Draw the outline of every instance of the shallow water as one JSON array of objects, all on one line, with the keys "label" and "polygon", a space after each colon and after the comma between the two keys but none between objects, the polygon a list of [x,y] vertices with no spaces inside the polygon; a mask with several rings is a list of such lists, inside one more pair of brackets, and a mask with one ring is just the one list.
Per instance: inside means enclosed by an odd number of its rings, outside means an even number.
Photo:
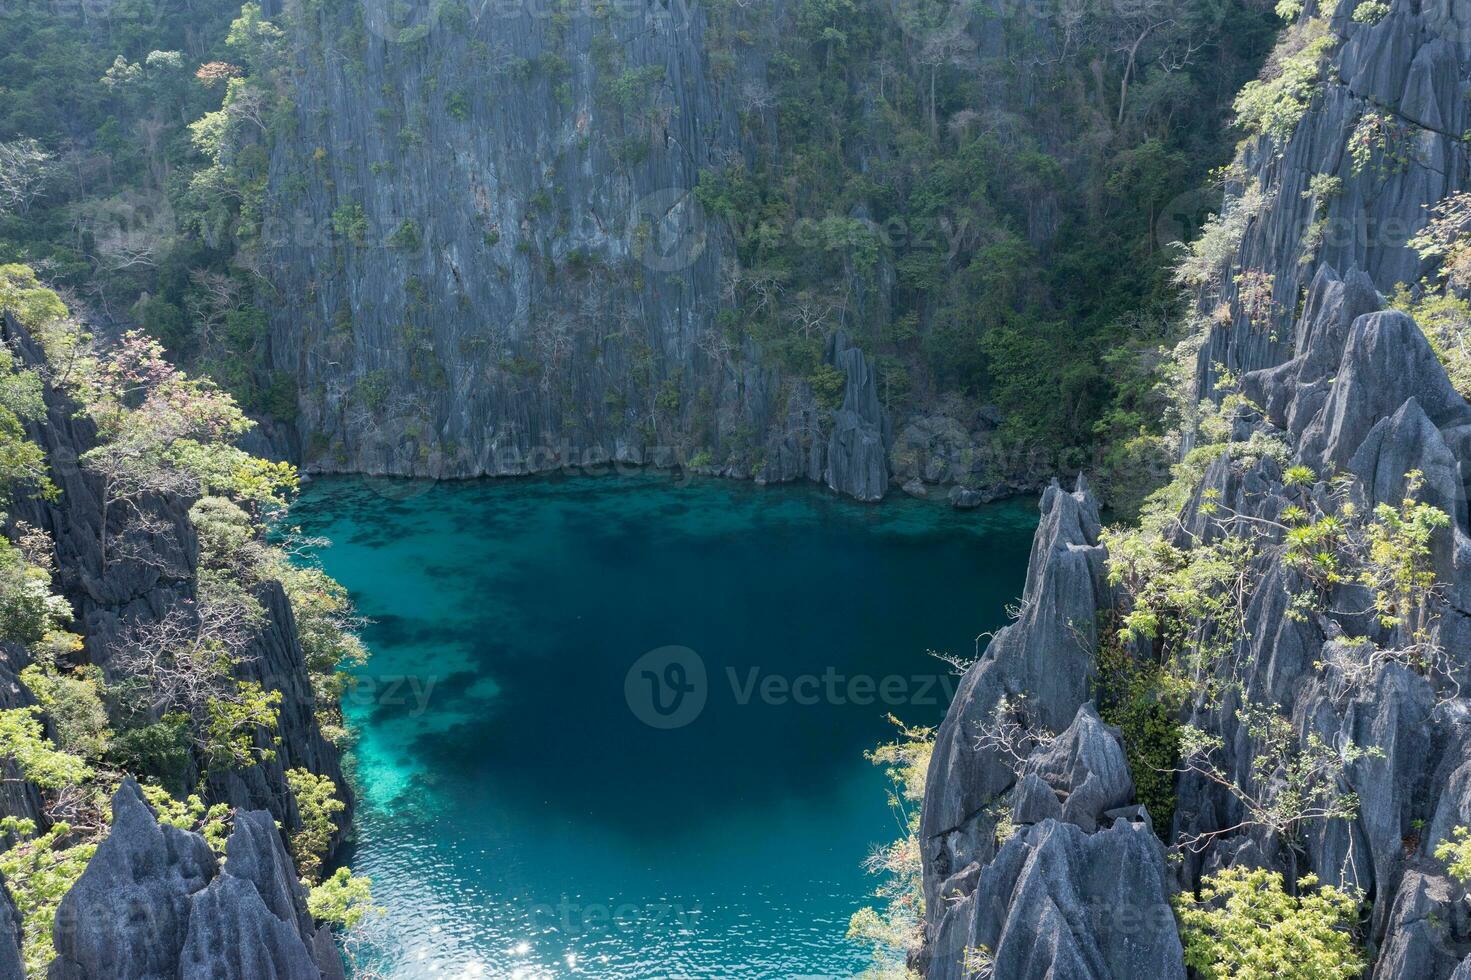
[{"label": "shallow water", "polygon": [[638,476],[435,484],[342,477],[313,481],[292,513],[305,532],[333,539],[323,563],[357,597],[373,656],[346,708],[362,734],[351,761],[359,788],[358,845],[349,858],[387,912],[373,927],[372,965],[384,976],[784,978],[851,975],[866,957],[843,938],[850,914],[873,899],[861,862],[873,844],[898,835],[881,776],[861,755],[891,733],[888,714],[931,725],[942,716],[955,680],[927,648],[972,655],[978,633],[998,627],[1021,588],[1036,512],[1033,502],[1002,504],[967,513],[907,499],[869,508],[808,488],[759,488],[720,480],[677,485],[664,476]]}]

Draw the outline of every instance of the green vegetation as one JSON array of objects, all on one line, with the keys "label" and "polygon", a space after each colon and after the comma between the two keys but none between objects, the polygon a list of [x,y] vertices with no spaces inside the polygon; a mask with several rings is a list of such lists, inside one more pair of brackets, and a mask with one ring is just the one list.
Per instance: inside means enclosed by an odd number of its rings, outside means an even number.
[{"label": "green vegetation", "polygon": [[1281,874],[1266,870],[1235,867],[1204,878],[1198,898],[1185,893],[1174,902],[1182,925],[1186,964],[1207,980],[1350,980],[1361,975],[1367,964],[1355,947],[1351,928],[1358,918],[1359,896],[1321,884],[1311,874],[1299,880],[1296,894],[1285,893]]},{"label": "green vegetation", "polygon": [[1136,662],[1124,646],[1106,637],[1099,659],[1099,688],[1098,705],[1101,719],[1119,728],[1138,801],[1146,807],[1157,833],[1162,837],[1168,836],[1176,804],[1174,783],[1181,756],[1181,726],[1177,718],[1178,699],[1166,691],[1164,672],[1157,664]]},{"label": "green vegetation", "polygon": [[1441,841],[1434,851],[1435,858],[1447,863],[1447,872],[1463,884],[1471,882],[1471,830],[1464,826],[1456,826],[1453,831],[1451,839]]},{"label": "green vegetation", "polygon": [[290,843],[293,856],[304,879],[314,881],[319,877],[322,860],[326,856],[331,839],[336,830],[334,816],[345,809],[345,804],[336,795],[337,787],[330,778],[317,775],[306,769],[296,768],[287,771],[287,777],[300,818],[301,829],[292,835]]},{"label": "green vegetation", "polygon": [[1453,385],[1461,396],[1471,398],[1471,304],[1467,301],[1471,292],[1471,194],[1459,191],[1431,207],[1428,224],[1410,243],[1423,259],[1437,262],[1436,274],[1413,287],[1400,283],[1392,299],[1393,305],[1413,317],[1447,371]]},{"label": "green vegetation", "polygon": [[0,855],[0,872],[20,917],[22,955],[27,977],[44,978],[55,951],[51,941],[56,909],[61,899],[80,875],[96,849],[94,841],[75,842],[72,826],[64,821],[56,822],[44,833],[38,834],[33,821],[7,817],[0,824],[0,832],[19,842]]},{"label": "green vegetation", "polygon": [[[941,391],[996,404],[1006,413],[1001,442],[1057,450],[1060,469],[1096,450],[1108,468],[1109,492],[1125,497],[1157,459],[1140,434],[1158,435],[1165,401],[1151,372],[1160,348],[1175,342],[1173,252],[1162,237],[1199,216],[1171,212],[1205,177],[1205,161],[1226,159],[1225,95],[1245,81],[1270,43],[1272,24],[1254,4],[1145,4],[1131,17],[1085,12],[1064,53],[1041,49],[1024,13],[996,15],[983,29],[1004,39],[1005,57],[979,55],[945,25],[954,4],[904,4],[897,16],[889,7],[838,0],[804,0],[787,19],[732,3],[712,4],[711,57],[757,42],[776,46],[765,81],[745,91],[744,125],[757,148],[729,164],[702,172],[696,194],[707,213],[727,223],[740,257],[727,288],[734,301],[720,327],[735,347],[748,335],[796,375],[818,381],[823,339],[841,320],[881,368],[880,388],[891,409],[901,414]],[[1184,38],[1210,37],[1215,55],[1162,71],[1158,54]],[[987,114],[1021,100],[1030,107],[1024,118]],[[1076,84],[1096,71],[1098,86]],[[879,287],[890,269],[896,285]]]},{"label": "green vegetation", "polygon": [[[1285,43],[1278,46],[1262,79],[1247,82],[1234,102],[1238,125],[1254,135],[1269,137],[1280,147],[1292,135],[1315,97],[1320,94],[1323,68],[1328,57],[1337,46],[1339,39],[1329,28],[1329,17],[1323,16],[1299,23],[1290,28]],[[1298,5],[1291,13],[1295,17],[1302,9]]]},{"label": "green vegetation", "polygon": [[918,835],[926,775],[933,746],[934,730],[908,727],[891,717],[898,730],[897,739],[866,754],[871,763],[884,767],[891,784],[889,803],[905,834],[890,844],[876,847],[866,863],[867,870],[885,877],[875,894],[885,902],[882,908],[865,907],[851,917],[847,938],[873,949],[873,963],[859,976],[865,980],[912,980],[916,975],[906,967],[906,955],[921,943],[924,915],[922,864]]},{"label": "green vegetation", "polygon": [[[281,692],[238,676],[239,657],[267,617],[260,589],[279,580],[298,620],[324,731],[341,738],[341,667],[364,657],[347,594],[316,567],[295,562],[288,550],[304,546],[278,520],[297,484],[294,468],[252,457],[232,443],[252,425],[230,396],[208,381],[192,378],[167,360],[161,345],[134,330],[107,344],[90,336],[27,267],[0,265],[0,313],[15,317],[45,352],[47,382],[75,400],[94,426],[99,443],[78,460],[97,480],[104,519],[96,546],[103,564],[135,560],[170,568],[166,550],[136,542],[171,542],[174,529],[152,502],[159,495],[196,499],[188,518],[199,543],[198,568],[174,570],[194,577],[195,600],[170,609],[160,620],[126,628],[109,660],[109,679],[84,659],[81,638],[68,631],[73,610],[51,590],[55,545],[44,532],[17,522],[0,542],[0,638],[29,652],[19,676],[38,704],[0,711],[0,756],[41,792],[46,824],[7,820],[8,850],[0,855],[0,868],[21,912],[25,956],[31,976],[42,976],[51,956],[50,930],[55,908],[109,828],[109,799],[126,772],[137,777],[161,821],[198,832],[222,853],[232,817],[228,805],[209,802],[202,785],[212,770],[251,767],[274,757]],[[45,473],[45,455],[5,418],[37,418],[40,413],[41,377],[9,360],[0,379],[0,462],[0,498],[58,495]],[[304,874],[315,880],[343,804],[331,779],[293,768],[288,776],[302,818],[290,837]],[[365,901],[366,882],[350,879],[330,909],[340,919]],[[187,793],[190,774],[201,788]]]},{"label": "green vegetation", "polygon": [[258,273],[270,137],[290,123],[278,81],[283,37],[252,2],[212,0],[191,4],[186,17],[167,0],[133,0],[101,10],[31,4],[7,12],[0,45],[6,84],[0,115],[0,263],[26,263],[52,284],[73,291],[95,307],[126,316],[165,346],[174,361],[204,370],[250,411],[284,408],[278,379],[263,368],[269,283]]},{"label": "green vegetation", "polygon": [[334,874],[319,884],[312,886],[308,893],[308,910],[315,919],[335,925],[347,930],[355,929],[366,916],[377,913],[378,909],[372,905],[370,878],[352,875],[347,868],[339,868]]}]

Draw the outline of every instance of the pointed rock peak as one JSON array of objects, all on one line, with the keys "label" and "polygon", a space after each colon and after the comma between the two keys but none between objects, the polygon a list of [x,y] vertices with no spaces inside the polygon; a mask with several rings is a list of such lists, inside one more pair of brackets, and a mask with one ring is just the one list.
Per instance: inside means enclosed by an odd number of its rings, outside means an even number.
[{"label": "pointed rock peak", "polygon": [[123,780],[112,799],[113,827],[136,825],[140,823],[157,824],[156,815],[133,776],[127,775]]},{"label": "pointed rock peak", "polygon": [[304,929],[311,925],[305,917],[304,893],[299,883],[294,866],[286,851],[279,831],[271,814],[265,811],[237,813],[234,828],[227,843],[226,874],[251,882],[270,911],[282,921],[298,923]]}]

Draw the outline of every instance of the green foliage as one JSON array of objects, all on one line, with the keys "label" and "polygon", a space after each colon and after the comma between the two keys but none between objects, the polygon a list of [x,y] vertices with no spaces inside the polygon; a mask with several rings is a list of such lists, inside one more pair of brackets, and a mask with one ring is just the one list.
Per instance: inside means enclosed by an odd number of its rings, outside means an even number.
[{"label": "green foliage", "polygon": [[322,861],[326,855],[336,828],[334,816],[346,809],[346,804],[336,796],[337,787],[331,779],[302,768],[294,768],[286,771],[287,780],[293,794],[300,821],[300,829],[292,834],[290,840],[291,851],[300,873],[305,880],[314,882],[319,878]]},{"label": "green foliage", "polygon": [[1370,173],[1380,181],[1407,169],[1414,151],[1414,138],[1408,125],[1386,113],[1366,112],[1359,120],[1348,141],[1348,149],[1352,162],[1352,171],[1356,176]]},{"label": "green foliage", "polygon": [[226,853],[226,846],[232,827],[232,810],[227,803],[208,805],[197,795],[191,794],[182,800],[175,799],[164,787],[148,784],[140,784],[145,798],[154,810],[159,823],[200,834],[215,854],[222,856]]},{"label": "green foliage", "polygon": [[20,918],[22,956],[28,977],[44,977],[56,953],[52,944],[52,931],[57,908],[62,898],[80,876],[96,849],[94,843],[76,843],[71,840],[71,827],[65,822],[56,823],[44,834],[36,837],[36,828],[31,821],[8,817],[0,822],[0,832],[21,840],[0,856],[0,871]]},{"label": "green foliage", "polygon": [[408,252],[418,251],[423,245],[418,223],[413,218],[405,218],[389,236],[386,242],[390,247]]},{"label": "green foliage", "polygon": [[50,570],[28,561],[20,550],[0,537],[0,638],[31,646],[39,644],[55,634],[71,619],[72,611],[65,599],[52,594]]},{"label": "green foliage", "polygon": [[807,380],[819,404],[830,410],[835,410],[841,406],[846,388],[846,376],[843,371],[831,365],[824,363],[816,366]]},{"label": "green foliage", "polygon": [[447,95],[445,101],[445,112],[451,118],[461,122],[468,120],[471,114],[471,104],[469,94],[463,90],[454,90]]},{"label": "green foliage", "polygon": [[1471,830],[1464,826],[1458,826],[1453,829],[1451,839],[1443,840],[1438,844],[1434,852],[1435,858],[1448,864],[1447,872],[1464,885],[1471,881]]},{"label": "green foliage", "polygon": [[1313,99],[1321,92],[1321,79],[1324,62],[1337,45],[1338,37],[1331,32],[1326,18],[1318,18],[1304,23],[1293,29],[1289,46],[1274,54],[1276,73],[1263,80],[1254,80],[1243,87],[1234,103],[1237,125],[1257,135],[1268,137],[1280,147],[1293,134]]},{"label": "green foliage", "polygon": [[1423,473],[1413,471],[1406,475],[1405,497],[1397,508],[1388,504],[1377,505],[1367,531],[1367,550],[1357,582],[1371,590],[1374,598],[1374,610],[1383,626],[1390,628],[1406,624],[1424,605],[1438,583],[1432,562],[1431,543],[1436,532],[1450,525],[1450,516],[1444,511],[1416,500],[1423,481]]},{"label": "green foliage", "polygon": [[1411,316],[1424,334],[1447,373],[1455,390],[1464,397],[1471,398],[1471,303],[1451,291],[1434,288],[1428,283],[1423,283],[1415,293],[1402,283],[1397,287],[1391,299],[1392,305]]},{"label": "green foliage", "polygon": [[110,742],[109,760],[121,770],[156,777],[166,786],[179,789],[190,766],[194,741],[190,716],[179,712],[170,712],[157,722],[135,722],[114,732]]},{"label": "green foliage", "polygon": [[1207,219],[1195,241],[1190,244],[1174,271],[1175,281],[1185,286],[1200,287],[1217,284],[1222,273],[1232,262],[1249,223],[1271,203],[1270,197],[1256,184],[1252,184],[1242,194],[1227,201],[1219,214],[1213,214]]},{"label": "green foliage", "polygon": [[380,369],[368,372],[358,379],[355,385],[355,394],[369,410],[376,413],[382,410],[386,404],[389,393],[389,379],[386,372]]},{"label": "green foliage", "polygon": [[100,758],[107,752],[111,736],[108,717],[101,697],[102,677],[100,669],[90,665],[71,672],[47,670],[40,664],[32,664],[21,671],[21,680],[34,696],[55,728],[60,749],[75,756],[91,759]]},{"label": "green foliage", "polygon": [[1350,931],[1358,916],[1359,896],[1319,883],[1313,875],[1300,879],[1296,896],[1285,893],[1281,874],[1263,869],[1235,867],[1204,878],[1198,899],[1183,893],[1174,902],[1182,927],[1186,964],[1207,980],[1350,980],[1361,975],[1366,966]]},{"label": "green foliage", "polygon": [[[867,4],[813,1],[784,13],[715,8],[707,43],[734,49],[753,20],[777,39],[766,76],[752,86],[743,120],[754,149],[700,175],[696,196],[705,211],[728,226],[739,254],[731,321],[792,373],[812,379],[814,344],[838,322],[822,309],[845,309],[844,327],[874,362],[889,364],[880,394],[896,412],[943,391],[1003,409],[1003,441],[1032,448],[1077,449],[1133,443],[1116,456],[1119,474],[1143,481],[1142,470],[1163,457],[1148,442],[1162,427],[1140,402],[1135,376],[1104,367],[1105,354],[1124,347],[1147,362],[1160,342],[1157,317],[1133,317],[1131,311],[1173,309],[1178,296],[1170,279],[1171,253],[1159,239],[1163,209],[1203,178],[1208,161],[1228,155],[1219,124],[1220,92],[1234,90],[1264,50],[1270,22],[1258,7],[1230,1],[1210,8],[1182,4],[1178,17],[1145,38],[1139,59],[1129,64],[1102,40],[1116,12],[1079,11],[1076,48],[1057,60],[1033,51],[1025,16],[1003,13],[986,22],[1008,57],[952,55],[943,41],[960,8],[945,3]],[[1177,41],[1213,37],[1220,60],[1194,60],[1178,72],[1159,72],[1157,56]],[[1030,111],[998,127],[989,112],[1026,90]],[[1107,118],[1074,81],[1096,71],[1107,96]],[[855,292],[881,301],[848,306]],[[877,284],[892,269],[896,288]]]},{"label": "green foliage", "polygon": [[1391,12],[1391,5],[1383,0],[1361,0],[1354,9],[1352,19],[1358,23],[1375,25]]},{"label": "green foliage", "polygon": [[868,872],[885,876],[875,895],[885,901],[882,908],[865,907],[851,917],[847,938],[872,949],[873,965],[862,976],[871,980],[902,980],[909,976],[905,966],[906,954],[920,945],[924,922],[923,873],[919,839],[920,806],[924,797],[926,776],[934,743],[934,729],[909,727],[891,717],[899,732],[896,740],[865,754],[872,763],[883,767],[890,781],[889,804],[904,833],[897,841],[876,848],[866,863]]},{"label": "green foliage", "polygon": [[239,681],[233,698],[213,697],[205,705],[204,748],[209,765],[222,768],[248,768],[258,762],[274,759],[275,750],[257,745],[257,729],[275,730],[278,720],[278,711],[282,696],[280,691],[264,689],[254,681]]},{"label": "green foliage", "polygon": [[16,764],[24,778],[45,789],[59,789],[79,784],[91,778],[94,770],[81,757],[58,749],[45,735],[41,719],[41,709],[37,707],[0,709],[0,758]]},{"label": "green foliage", "polygon": [[1180,695],[1178,681],[1171,682],[1163,670],[1155,664],[1137,662],[1121,644],[1105,641],[1099,657],[1098,702],[1101,719],[1120,729],[1130,772],[1134,780],[1137,800],[1147,808],[1156,831],[1168,834],[1176,805],[1175,778],[1181,756],[1181,727],[1177,717]]},{"label": "green foliage", "polygon": [[366,244],[369,228],[368,218],[361,204],[349,203],[338,207],[332,212],[331,221],[334,232],[352,244],[360,247]]},{"label": "green foliage", "polygon": [[347,930],[353,930],[367,916],[382,911],[372,906],[371,879],[354,875],[346,868],[339,868],[334,874],[322,882],[310,888],[308,894],[308,910],[316,920],[339,926]]},{"label": "green foliage", "polygon": [[1433,259],[1440,263],[1437,276],[1448,288],[1462,292],[1471,288],[1471,218],[1471,192],[1460,191],[1448,196],[1430,208],[1430,220],[1426,227],[1409,242],[1422,259]]}]

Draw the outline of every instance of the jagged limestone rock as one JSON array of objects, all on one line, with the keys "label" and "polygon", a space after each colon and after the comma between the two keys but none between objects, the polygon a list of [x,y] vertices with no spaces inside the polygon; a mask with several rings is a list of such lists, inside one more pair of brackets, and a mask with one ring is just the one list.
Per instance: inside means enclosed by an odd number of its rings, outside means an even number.
[{"label": "jagged limestone rock", "polygon": [[982,945],[991,951],[993,976],[1010,980],[1119,980],[1142,977],[1184,980],[1183,953],[1168,899],[1170,893],[1163,849],[1147,824],[1117,820],[1110,828],[1091,835],[1075,825],[1048,820],[1014,834],[976,877],[974,888],[962,899],[952,902],[932,945],[927,977],[931,980],[963,980],[975,976],[976,952]]},{"label": "jagged limestone rock", "polygon": [[1091,703],[1080,708],[1072,724],[1044,750],[1033,753],[1025,763],[1013,804],[1013,819],[1019,823],[1036,823],[1048,817],[1075,824],[1091,834],[1109,811],[1123,807],[1134,799],[1135,789],[1117,729],[1104,725]]},{"label": "jagged limestone rock", "polygon": [[860,349],[849,344],[845,335],[840,331],[831,342],[830,359],[846,378],[842,407],[834,415],[833,430],[829,443],[825,480],[831,489],[863,501],[875,502],[883,499],[889,482],[887,420],[879,400],[874,372]]},{"label": "jagged limestone rock", "polygon": [[218,871],[217,861],[202,837],[158,822],[135,781],[128,777],[113,797],[113,826],[76,883],[61,900],[55,916],[53,942],[58,955],[49,972],[53,980],[148,980],[175,975],[188,928],[191,896],[205,887]]},{"label": "jagged limestone rock", "polygon": [[937,736],[928,774],[920,835],[925,874],[927,916],[932,930],[942,929],[950,905],[939,897],[949,880],[972,864],[988,862],[995,853],[994,818],[986,812],[1010,789],[1015,776],[996,752],[977,748],[977,739],[1003,697],[1026,696],[1027,710],[1036,725],[1055,732],[1067,727],[1090,694],[1098,611],[1108,605],[1109,589],[1106,582],[1097,505],[1082,480],[1072,494],[1053,484],[1041,500],[1042,519],[1034,540],[1020,617],[996,635],[979,661],[967,671]]},{"label": "jagged limestone rock", "polygon": [[305,894],[271,815],[264,811],[237,812],[223,870],[201,836],[159,823],[135,782],[128,777],[113,798],[114,822],[111,831],[57,910],[53,931],[57,955],[50,969],[51,980],[338,980],[342,975],[341,956],[325,929],[316,928],[307,912]]}]

